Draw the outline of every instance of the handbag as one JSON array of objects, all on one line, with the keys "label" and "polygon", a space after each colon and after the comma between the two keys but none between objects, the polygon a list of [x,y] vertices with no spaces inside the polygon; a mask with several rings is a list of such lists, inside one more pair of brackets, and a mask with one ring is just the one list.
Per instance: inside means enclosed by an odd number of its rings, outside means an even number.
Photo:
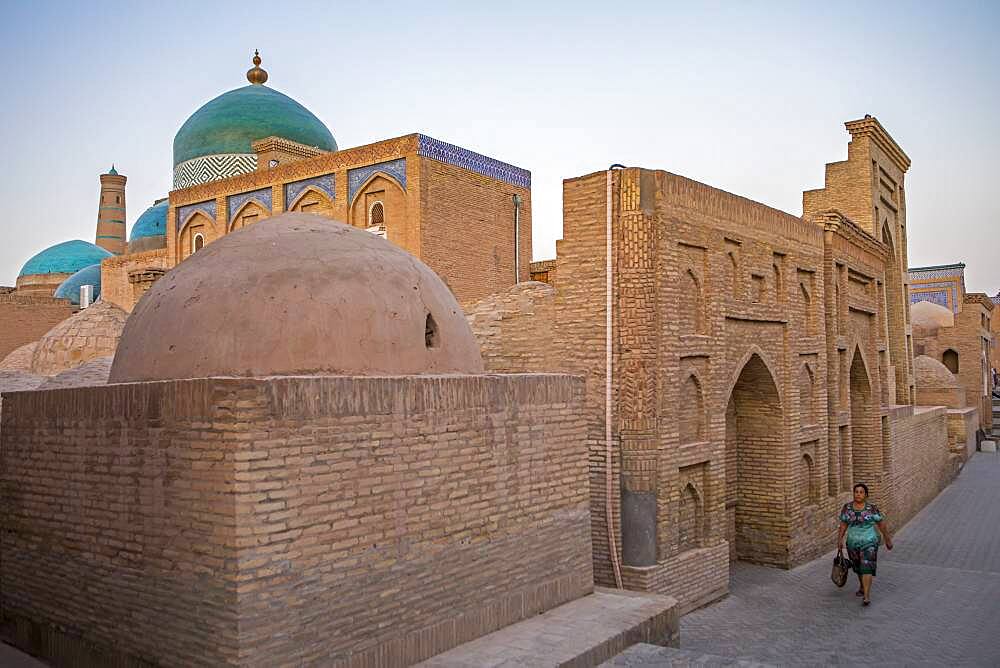
[{"label": "handbag", "polygon": [[837,555],[834,559],[831,574],[831,578],[835,585],[842,588],[846,583],[848,578],[848,573],[852,566],[850,559],[844,557],[842,549],[838,549]]}]

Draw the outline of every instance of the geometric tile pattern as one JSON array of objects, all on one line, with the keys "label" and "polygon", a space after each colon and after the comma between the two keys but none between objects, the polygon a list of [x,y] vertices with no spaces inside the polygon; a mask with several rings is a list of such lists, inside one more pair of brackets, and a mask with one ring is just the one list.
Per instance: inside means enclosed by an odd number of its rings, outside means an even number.
[{"label": "geometric tile pattern", "polygon": [[424,135],[418,135],[418,155],[456,166],[519,187],[530,188],[531,180],[531,175],[530,171],[514,166],[455,145],[440,141]]},{"label": "geometric tile pattern", "polygon": [[268,187],[227,197],[229,220],[231,221],[240,208],[249,201],[254,201],[270,212],[272,208],[272,189]]},{"label": "geometric tile pattern", "polygon": [[214,199],[202,202],[186,205],[177,209],[175,222],[176,230],[179,232],[193,215],[197,212],[201,212],[214,222],[216,212]]},{"label": "geometric tile pattern", "polygon": [[257,166],[257,154],[223,154],[199,157],[180,163],[174,168],[173,177],[173,188],[176,190],[255,171]]},{"label": "geometric tile pattern", "polygon": [[360,188],[372,175],[379,173],[397,182],[405,192],[407,184],[406,175],[406,162],[405,158],[398,159],[358,168],[348,170],[349,202],[352,202],[356,193]]},{"label": "geometric tile pattern", "polygon": [[298,198],[310,187],[314,188],[326,194],[332,202],[335,198],[335,174],[329,174],[306,179],[291,183],[285,184],[284,188],[285,198],[285,209],[288,210],[293,206]]},{"label": "geometric tile pattern", "polygon": [[[911,305],[924,300],[949,308],[954,312],[958,313],[958,284],[954,281],[940,281],[942,282],[919,283],[911,285],[910,298]],[[951,301],[949,306],[947,294],[951,296]],[[919,278],[926,278],[922,274]],[[911,282],[913,275],[911,271]]]},{"label": "geometric tile pattern", "polygon": [[941,290],[943,291],[931,291],[915,293],[911,293],[911,304],[915,304],[921,301],[927,301],[941,306],[947,308],[951,308],[949,304],[949,292]]}]

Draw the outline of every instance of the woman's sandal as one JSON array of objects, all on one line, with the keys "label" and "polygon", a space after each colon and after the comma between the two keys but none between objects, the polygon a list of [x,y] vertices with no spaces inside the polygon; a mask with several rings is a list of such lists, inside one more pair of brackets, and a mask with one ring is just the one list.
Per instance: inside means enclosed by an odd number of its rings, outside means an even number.
[{"label": "woman's sandal", "polygon": [[854,594],[859,597],[863,597],[864,595],[864,594],[863,590],[860,589]]},{"label": "woman's sandal", "polygon": [[870,599],[864,599],[863,602],[863,606],[867,606],[871,603]]}]

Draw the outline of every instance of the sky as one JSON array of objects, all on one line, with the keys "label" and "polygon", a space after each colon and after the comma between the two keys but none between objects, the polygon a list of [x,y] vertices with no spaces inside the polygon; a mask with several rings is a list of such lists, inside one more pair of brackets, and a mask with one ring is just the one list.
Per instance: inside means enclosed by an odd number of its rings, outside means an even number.
[{"label": "sky", "polygon": [[968,291],[1000,292],[1000,210],[995,167],[1000,144],[1000,3],[638,2],[398,2],[95,2],[7,2],[0,30],[3,108],[0,139],[8,155],[0,186],[5,215],[0,221],[0,285],[13,285],[22,264],[36,252],[66,239],[94,240],[100,174],[113,164],[127,177],[128,225],[171,187],[172,138],[186,118],[212,97],[243,85],[253,49],[260,49],[270,86],[297,99],[328,125],[342,149],[417,131],[531,170],[534,259],[553,258],[561,229],[561,181],[618,164],[668,170],[800,216],[802,191],[823,186],[825,163],[846,159],[845,121],[874,114],[913,160],[906,178],[909,266],[965,262]]}]

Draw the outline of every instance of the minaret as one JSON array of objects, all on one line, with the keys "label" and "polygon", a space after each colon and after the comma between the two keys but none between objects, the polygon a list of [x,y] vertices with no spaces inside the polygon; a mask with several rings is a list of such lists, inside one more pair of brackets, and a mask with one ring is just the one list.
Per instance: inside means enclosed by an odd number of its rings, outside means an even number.
[{"label": "minaret", "polygon": [[113,165],[108,173],[100,175],[101,188],[95,244],[117,255],[124,253],[126,248],[126,221],[125,186],[127,177],[118,173]]}]

